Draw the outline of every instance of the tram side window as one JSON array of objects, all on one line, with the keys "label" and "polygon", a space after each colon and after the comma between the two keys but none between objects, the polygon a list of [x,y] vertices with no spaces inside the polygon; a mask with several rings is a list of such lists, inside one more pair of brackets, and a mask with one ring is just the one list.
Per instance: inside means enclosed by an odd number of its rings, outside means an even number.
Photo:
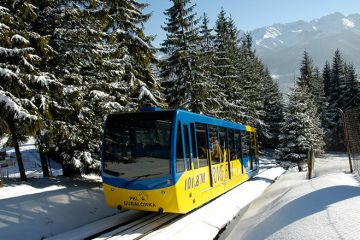
[{"label": "tram side window", "polygon": [[240,131],[239,130],[235,130],[234,136],[235,140],[235,150],[237,159],[241,159],[242,157],[241,139]]},{"label": "tram side window", "polygon": [[254,158],[256,155],[256,134],[257,133],[253,132],[251,134],[251,154]]},{"label": "tram side window", "polygon": [[215,164],[220,162],[221,149],[220,146],[218,136],[218,131],[216,126],[209,126],[210,148],[212,163],[214,163]]},{"label": "tram side window", "polygon": [[249,137],[248,132],[243,131],[241,135],[242,137],[242,152],[244,157],[245,157],[249,156],[250,152],[249,143]]},{"label": "tram side window", "polygon": [[179,172],[184,172],[185,170],[184,160],[183,147],[182,140],[181,127],[179,122],[177,129],[176,154],[176,171]]},{"label": "tram side window", "polygon": [[195,135],[195,125],[194,123],[190,123],[190,130],[192,145],[192,150],[194,162],[194,167],[195,169],[199,168],[198,155],[196,145],[196,140],[197,142]]},{"label": "tram side window", "polygon": [[197,148],[199,163],[200,167],[208,166],[207,153],[207,140],[206,125],[197,123],[196,126],[196,132]]},{"label": "tram side window", "polygon": [[221,159],[223,162],[227,161],[227,154],[228,156],[227,151],[227,144],[228,146],[227,139],[227,129],[225,128],[219,128],[219,132],[220,142],[221,151],[222,155],[221,154]]},{"label": "tram side window", "polygon": [[184,139],[186,155],[186,164],[187,170],[190,170],[191,169],[190,154],[190,148],[189,137],[188,126],[189,125],[185,124],[183,126],[184,135]]},{"label": "tram side window", "polygon": [[230,155],[230,160],[235,160],[237,158],[236,155],[235,146],[234,135],[234,131],[233,129],[229,129],[228,132],[229,147]]}]

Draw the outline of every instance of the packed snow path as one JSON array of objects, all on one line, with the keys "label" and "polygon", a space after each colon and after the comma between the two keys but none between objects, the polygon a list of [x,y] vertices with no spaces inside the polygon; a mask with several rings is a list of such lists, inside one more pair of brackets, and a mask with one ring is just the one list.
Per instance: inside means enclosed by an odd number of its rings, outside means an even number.
[{"label": "packed snow path", "polygon": [[221,235],[220,239],[291,239],[359,239],[360,233],[359,218],[360,220],[360,185],[357,177],[349,172],[348,160],[346,155],[332,154],[315,160],[315,178],[306,181],[306,172],[299,173],[296,169],[292,169],[280,177],[278,181],[268,188],[264,194],[258,199],[252,203],[246,213],[234,221],[228,229]]}]

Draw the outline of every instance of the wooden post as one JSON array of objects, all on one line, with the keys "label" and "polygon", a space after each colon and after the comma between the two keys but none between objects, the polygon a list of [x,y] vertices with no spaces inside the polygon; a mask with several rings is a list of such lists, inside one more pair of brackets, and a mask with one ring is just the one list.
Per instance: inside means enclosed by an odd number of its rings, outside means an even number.
[{"label": "wooden post", "polygon": [[314,163],[313,165],[314,159],[314,154],[313,147],[311,146],[308,152],[307,165],[308,166],[307,179],[311,179],[312,178],[312,174]]}]

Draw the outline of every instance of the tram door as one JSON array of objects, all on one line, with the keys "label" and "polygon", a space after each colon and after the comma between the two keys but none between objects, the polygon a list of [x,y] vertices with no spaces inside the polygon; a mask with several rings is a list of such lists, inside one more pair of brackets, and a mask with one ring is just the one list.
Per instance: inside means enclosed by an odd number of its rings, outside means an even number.
[{"label": "tram door", "polygon": [[250,147],[251,163],[251,169],[253,170],[257,169],[258,165],[257,152],[256,137],[256,133],[254,132],[250,132]]},{"label": "tram door", "polygon": [[182,124],[183,132],[183,138],[185,154],[184,153],[185,158],[186,168],[189,173],[188,173],[187,177],[188,177],[186,185],[186,188],[190,189],[194,188],[194,172],[193,170],[195,166],[194,163],[194,156],[193,152],[192,143],[193,142],[191,138],[192,135],[190,131],[190,124],[188,123],[184,123]]}]

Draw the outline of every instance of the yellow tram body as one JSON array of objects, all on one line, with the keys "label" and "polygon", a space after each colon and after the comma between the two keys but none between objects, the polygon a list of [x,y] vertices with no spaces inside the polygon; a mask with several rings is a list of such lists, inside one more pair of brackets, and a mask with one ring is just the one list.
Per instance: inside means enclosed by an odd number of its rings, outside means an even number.
[{"label": "yellow tram body", "polygon": [[[131,189],[124,187],[119,187],[104,178],[103,187],[107,205],[111,207],[144,211],[160,212],[181,213],[183,214],[197,208],[247,180],[258,172],[258,168],[256,163],[257,159],[256,155],[246,159],[247,163],[242,158],[230,159],[230,153],[228,148],[222,154],[221,161],[215,164],[211,164],[212,160],[209,148],[207,151],[207,157],[210,164],[207,166],[195,168],[194,164],[198,166],[199,158],[194,158],[189,168],[183,172],[179,178],[175,181],[170,176],[165,181],[164,187],[152,189]],[[256,149],[256,129],[246,125],[246,132],[252,136],[250,140],[252,147]],[[250,161],[254,161],[254,166],[250,167]],[[254,154],[258,150],[255,149]]]}]

